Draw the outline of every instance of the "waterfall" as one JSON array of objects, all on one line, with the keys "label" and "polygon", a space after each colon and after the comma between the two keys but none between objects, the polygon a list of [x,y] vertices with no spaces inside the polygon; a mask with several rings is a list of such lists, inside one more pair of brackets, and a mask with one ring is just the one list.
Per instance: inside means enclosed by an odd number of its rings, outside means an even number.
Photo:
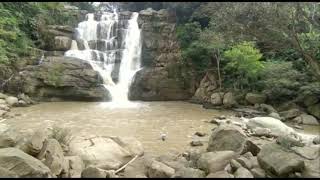
[{"label": "waterfall", "polygon": [[133,76],[140,68],[140,55],[141,53],[140,30],[138,26],[138,13],[133,12],[129,20],[119,19],[119,15],[114,8],[113,12],[103,12],[100,17],[100,20],[96,20],[95,14],[91,13],[86,15],[86,20],[79,23],[76,29],[76,40],[72,40],[72,45],[69,51],[65,52],[65,56],[74,57],[88,61],[94,70],[98,72],[102,78],[104,87],[109,90],[113,103],[118,104],[123,104],[128,102],[128,91]]}]

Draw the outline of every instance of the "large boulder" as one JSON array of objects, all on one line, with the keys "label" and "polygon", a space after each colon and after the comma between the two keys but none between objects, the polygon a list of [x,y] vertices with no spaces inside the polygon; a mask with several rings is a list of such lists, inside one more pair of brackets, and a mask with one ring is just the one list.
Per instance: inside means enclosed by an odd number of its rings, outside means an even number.
[{"label": "large boulder", "polygon": [[254,177],[249,170],[243,167],[239,167],[241,168],[238,168],[234,174],[234,177],[237,178],[252,178]]},{"label": "large boulder", "polygon": [[37,159],[29,155],[18,149],[14,148],[2,148],[4,149],[0,149],[0,166],[5,169],[15,174],[16,174],[20,177],[24,177],[43,178],[53,177],[53,176],[50,171],[50,169]]},{"label": "large boulder", "polygon": [[212,103],[210,104],[217,105],[222,105],[223,101],[223,99],[224,93],[213,93],[211,96],[210,102]]},{"label": "large boulder", "polygon": [[308,112],[319,119],[320,119],[320,103],[316,104],[315,104],[308,107]]},{"label": "large boulder", "polygon": [[176,171],[173,177],[176,178],[201,178],[205,177],[205,172],[198,169],[191,168],[187,168],[183,167],[185,168],[181,168]]},{"label": "large boulder", "polygon": [[49,139],[44,142],[44,146],[38,156],[39,160],[40,159],[44,158],[44,161],[43,161],[46,166],[50,168],[51,172],[56,175],[58,175],[62,172],[63,168],[65,165],[65,161],[62,148],[61,147],[59,143],[56,139]]},{"label": "large boulder", "polygon": [[107,176],[107,175],[106,171],[103,170],[96,167],[90,166],[86,168],[82,171],[81,176],[81,178],[106,178]]},{"label": "large boulder", "polygon": [[211,152],[203,153],[197,162],[197,167],[202,170],[203,170],[208,173],[214,173],[223,170],[230,161],[232,159],[236,157],[236,153],[232,151],[214,151],[216,152]]},{"label": "large boulder", "polygon": [[270,117],[254,117],[256,118],[249,119],[246,123],[246,124],[248,128],[253,130],[258,127],[262,128],[266,128],[271,130],[271,134],[278,136],[281,135],[293,133],[295,132],[294,129],[288,126],[278,119],[277,119]]},{"label": "large boulder", "polygon": [[69,167],[67,168],[69,168],[67,177],[70,178],[81,178],[81,175],[82,171],[85,167],[85,166],[82,160],[79,156],[66,156],[65,158],[68,162]]},{"label": "large boulder", "polygon": [[14,129],[7,125],[6,124],[0,123],[0,148],[13,147],[17,144],[20,138],[18,132]]},{"label": "large boulder", "polygon": [[252,104],[254,105],[255,104],[261,104],[265,102],[267,98],[266,95],[262,94],[248,93],[247,93],[245,97],[246,101],[247,101]]},{"label": "large boulder", "polygon": [[5,99],[9,96],[8,95],[1,93],[0,94],[0,99]]},{"label": "large boulder", "polygon": [[165,164],[154,160],[151,164],[152,165],[148,168],[147,173],[149,178],[169,178],[173,176],[175,172],[176,171],[172,168],[166,165]]},{"label": "large boulder", "polygon": [[100,168],[108,170],[114,170],[118,168],[126,163],[135,156],[143,154],[143,149],[141,143],[133,138],[108,137],[103,137],[83,138],[79,137],[73,139],[70,143],[70,154],[79,156],[83,160],[86,165],[93,165]]},{"label": "large boulder", "polygon": [[227,172],[223,170],[224,171],[220,171],[213,173],[211,173],[206,176],[206,178],[233,178],[235,177],[231,174],[230,174]]},{"label": "large boulder", "polygon": [[285,111],[280,112],[280,115],[286,119],[290,119],[294,118],[298,116],[302,113],[299,109],[295,108],[296,109],[292,109]]},{"label": "large boulder", "polygon": [[304,170],[305,165],[303,160],[301,157],[294,153],[289,151],[285,148],[275,143],[271,143],[263,146],[259,154],[258,155],[258,160],[261,167],[266,171],[277,176],[286,177],[290,174],[296,172],[300,172]]},{"label": "large boulder", "polygon": [[234,96],[232,92],[226,92],[228,93],[224,94],[223,101],[223,105],[228,108],[235,106],[237,104]]},{"label": "large boulder", "polygon": [[221,125],[213,131],[209,139],[207,151],[224,151],[228,150],[233,151],[240,154],[245,152],[246,148],[247,139],[246,136],[240,127],[231,125]]},{"label": "large boulder", "polygon": [[10,96],[5,99],[8,105],[9,104],[10,106],[14,106],[18,104],[18,98],[11,96]]},{"label": "large boulder", "polygon": [[45,141],[48,137],[47,132],[43,130],[38,130],[34,132],[34,133],[31,137],[28,144],[27,144],[29,148],[28,149],[28,153],[34,155],[34,156],[38,155],[43,147],[43,145]]},{"label": "large boulder", "polygon": [[318,120],[314,117],[312,115],[302,114],[301,115],[293,119],[294,122],[303,124],[308,125],[318,125],[320,124]]},{"label": "large boulder", "polygon": [[11,171],[1,167],[0,165],[0,177],[3,178],[18,178],[18,175],[15,173],[14,173]]},{"label": "large boulder", "polygon": [[185,100],[190,98],[190,92],[185,87],[183,82],[178,79],[169,76],[168,71],[164,68],[159,67],[155,68],[144,68],[135,74],[129,91],[129,99],[134,100],[143,100],[147,101],[160,100]]},{"label": "large boulder", "polygon": [[88,61],[70,57],[46,57],[40,65],[36,66],[27,66],[25,69],[15,76],[12,79],[8,84],[8,89],[12,92],[19,92],[21,91],[28,95],[42,99],[54,97],[73,100],[95,100],[93,101],[102,100],[110,100],[110,92],[100,84],[102,84],[102,79],[98,72],[94,70]]}]

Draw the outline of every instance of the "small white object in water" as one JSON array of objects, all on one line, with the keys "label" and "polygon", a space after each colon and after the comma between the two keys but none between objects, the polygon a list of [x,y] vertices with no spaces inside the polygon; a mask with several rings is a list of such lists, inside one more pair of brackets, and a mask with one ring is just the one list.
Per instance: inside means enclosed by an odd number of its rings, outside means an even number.
[{"label": "small white object in water", "polygon": [[161,140],[164,141],[166,140],[167,134],[165,133],[161,133],[160,136]]}]

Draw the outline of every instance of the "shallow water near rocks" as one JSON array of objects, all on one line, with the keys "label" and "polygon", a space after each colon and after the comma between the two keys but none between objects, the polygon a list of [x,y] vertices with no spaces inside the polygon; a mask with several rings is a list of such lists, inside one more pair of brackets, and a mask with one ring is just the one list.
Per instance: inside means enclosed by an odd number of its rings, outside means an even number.
[{"label": "shallow water near rocks", "polygon": [[[22,131],[26,131],[55,126],[65,127],[69,128],[74,135],[87,137],[98,136],[132,136],[138,139],[143,145],[145,151],[157,154],[162,154],[170,151],[179,152],[183,152],[189,145],[192,140],[199,139],[193,134],[197,131],[207,133],[211,132],[211,129],[216,125],[208,123],[215,116],[223,115],[227,116],[235,114],[231,111],[225,110],[203,109],[201,105],[181,101],[153,102],[141,102],[137,101],[123,104],[118,104],[110,102],[48,102],[42,103],[28,107],[18,108],[12,108],[11,113],[21,115],[7,120],[4,123],[8,124]],[[304,130],[295,130],[302,133],[315,135],[320,133],[320,126],[303,126]],[[167,137],[165,141],[161,141],[160,134],[165,133]],[[208,139],[208,135],[201,139]]]},{"label": "shallow water near rocks", "polygon": [[[11,113],[21,115],[7,120],[3,122],[23,131],[30,129],[35,129],[51,127],[55,125],[70,128],[74,135],[87,136],[132,136],[136,138],[143,144],[145,151],[160,154],[170,151],[184,151],[191,141],[197,137],[193,136],[196,131],[208,133],[215,125],[205,122],[211,120],[214,116],[234,114],[230,111],[212,110],[204,109],[201,105],[193,104],[187,102],[171,101],[169,102],[132,102],[120,106],[111,102],[48,102],[42,103],[28,107],[20,108],[14,108]],[[164,132],[167,136],[165,141],[161,141],[160,134]]]}]

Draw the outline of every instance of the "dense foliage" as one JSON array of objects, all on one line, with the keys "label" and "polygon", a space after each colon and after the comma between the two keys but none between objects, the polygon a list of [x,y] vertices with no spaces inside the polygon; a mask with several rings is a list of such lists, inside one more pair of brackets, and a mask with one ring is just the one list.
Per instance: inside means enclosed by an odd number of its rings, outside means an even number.
[{"label": "dense foliage", "polygon": [[[61,2],[48,2],[44,3],[38,2],[17,2],[13,3],[7,2],[2,2],[0,5],[0,64],[9,64],[10,60],[14,60],[20,56],[28,55],[29,51],[30,53],[29,47],[37,47],[39,38],[39,27],[48,25],[53,24],[57,24],[61,25],[70,24],[70,22],[75,20],[70,12],[64,10],[64,6],[65,4]],[[79,4],[75,4],[83,8],[87,8],[83,2]]]},{"label": "dense foliage", "polygon": [[271,100],[287,100],[295,97],[302,93],[314,93],[320,79],[320,9],[319,3],[305,3],[301,2],[293,3],[277,2],[279,3],[263,2],[233,3],[229,2],[202,2],[197,8],[193,10],[191,15],[187,12],[188,19],[185,23],[181,23],[177,29],[177,34],[183,53],[184,62],[188,65],[191,61],[197,70],[202,72],[212,69],[216,69],[217,64],[212,61],[220,62],[223,86],[227,88],[266,92]]}]

